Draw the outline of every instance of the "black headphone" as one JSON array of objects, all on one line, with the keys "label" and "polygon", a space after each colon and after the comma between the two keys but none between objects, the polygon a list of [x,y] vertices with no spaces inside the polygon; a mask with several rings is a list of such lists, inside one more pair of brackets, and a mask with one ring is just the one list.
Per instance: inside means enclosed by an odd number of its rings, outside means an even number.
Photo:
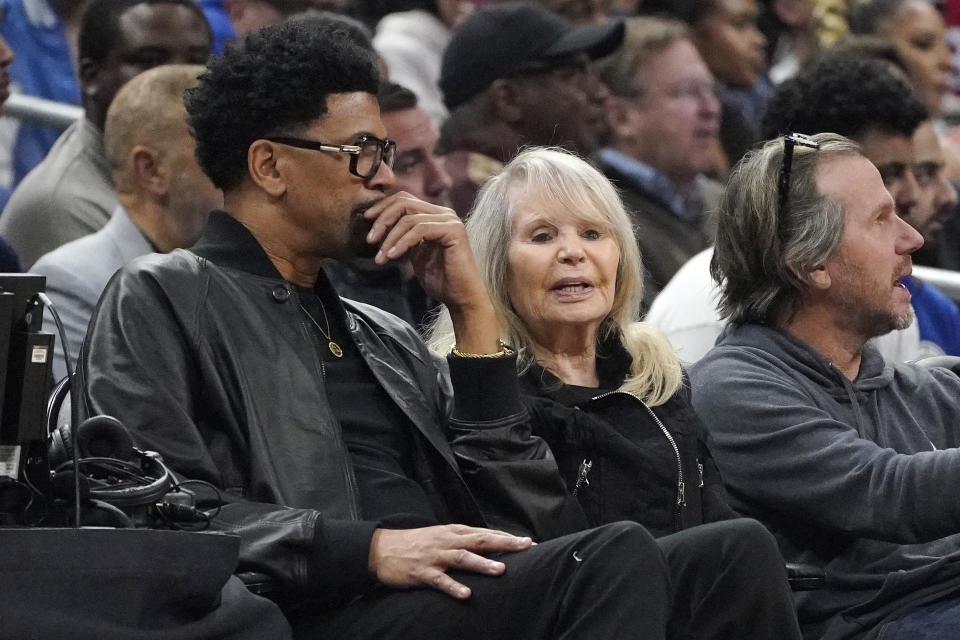
[{"label": "black headphone", "polygon": [[55,471],[53,482],[55,495],[67,498],[73,490],[74,480],[72,457],[74,444],[78,446],[81,493],[82,498],[103,502],[118,508],[129,508],[155,504],[174,486],[173,477],[158,454],[139,450],[133,446],[132,438],[119,420],[109,415],[91,416],[77,426],[75,444],[68,423],[60,424],[50,434],[48,451],[50,466]]}]

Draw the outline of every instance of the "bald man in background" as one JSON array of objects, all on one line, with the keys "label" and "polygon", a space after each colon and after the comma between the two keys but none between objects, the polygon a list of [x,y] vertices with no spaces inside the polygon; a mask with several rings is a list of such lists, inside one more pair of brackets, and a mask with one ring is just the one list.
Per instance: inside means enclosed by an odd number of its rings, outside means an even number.
[{"label": "bald man in background", "polygon": [[[195,143],[188,129],[182,98],[185,90],[194,86],[204,67],[197,65],[164,65],[139,74],[118,92],[108,112],[105,127],[105,151],[110,165],[119,203],[106,226],[96,233],[70,242],[41,257],[29,271],[47,276],[47,293],[55,304],[65,328],[71,362],[75,361],[91,315],[102,291],[115,271],[134,258],[153,252],[166,252],[193,245],[202,231],[211,210],[222,206],[222,196],[200,169],[194,158]],[[62,344],[58,341],[53,369],[57,380],[66,374]],[[44,314],[44,330],[56,333],[51,314]]]}]

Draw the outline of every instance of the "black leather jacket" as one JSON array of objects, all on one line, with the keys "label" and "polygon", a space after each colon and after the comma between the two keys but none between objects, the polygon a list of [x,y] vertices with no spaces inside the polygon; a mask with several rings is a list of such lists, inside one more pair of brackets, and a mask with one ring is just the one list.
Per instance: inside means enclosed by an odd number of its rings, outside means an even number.
[{"label": "black leather jacket", "polygon": [[[119,418],[131,431],[138,446],[159,452],[179,476],[208,481],[223,490],[227,503],[215,518],[214,527],[241,535],[240,570],[266,573],[288,590],[309,591],[329,603],[342,602],[371,587],[367,566],[370,538],[378,523],[361,520],[356,483],[339,425],[326,400],[322,367],[313,342],[317,338],[298,311],[297,289],[282,278],[251,234],[226,214],[215,212],[201,241],[193,250],[147,256],[122,269],[107,287],[91,323],[80,358],[87,413],[109,413]],[[513,359],[450,359],[450,366],[431,356],[413,329],[393,316],[369,306],[344,300],[340,313],[350,336],[378,381],[417,428],[413,465],[440,521],[505,527],[544,538],[584,527],[583,515],[565,493],[552,456],[543,441],[530,436],[529,416],[520,399]]]}]

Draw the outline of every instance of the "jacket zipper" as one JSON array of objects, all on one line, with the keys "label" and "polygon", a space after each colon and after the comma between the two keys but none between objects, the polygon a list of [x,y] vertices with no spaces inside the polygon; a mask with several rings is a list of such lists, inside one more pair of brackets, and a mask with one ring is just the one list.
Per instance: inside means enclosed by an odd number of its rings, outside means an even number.
[{"label": "jacket zipper", "polygon": [[658,417],[637,395],[631,392],[622,390],[616,390],[601,394],[591,399],[595,401],[614,394],[623,394],[631,397],[641,404],[655,422],[670,444],[674,453],[677,469],[678,482],[677,483],[677,494],[675,506],[675,521],[678,531],[682,526],[682,521],[681,517],[682,509],[686,504],[685,495],[685,485],[681,458],[678,447],[674,438],[666,428]]},{"label": "jacket zipper", "polygon": [[580,465],[577,479],[572,493],[575,497],[582,485],[589,487],[590,484],[587,475],[591,469],[593,464],[591,460],[584,459]]}]

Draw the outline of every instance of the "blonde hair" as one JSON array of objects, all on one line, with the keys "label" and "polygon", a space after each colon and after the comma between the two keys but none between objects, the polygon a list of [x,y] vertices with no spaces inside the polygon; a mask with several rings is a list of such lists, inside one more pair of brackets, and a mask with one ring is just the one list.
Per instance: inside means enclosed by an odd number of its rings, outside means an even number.
[{"label": "blonde hair", "polygon": [[[467,219],[466,230],[480,271],[499,319],[501,338],[518,350],[518,368],[522,374],[535,362],[532,346],[534,342],[525,324],[513,308],[508,295],[509,269],[507,255],[517,203],[526,195],[532,194],[589,221],[600,224],[611,233],[620,250],[614,298],[610,312],[601,324],[599,340],[616,335],[633,358],[630,375],[620,388],[635,394],[650,406],[664,404],[682,384],[682,369],[670,344],[659,330],[638,320],[643,291],[643,268],[630,220],[615,189],[602,174],[582,159],[564,150],[551,148],[531,148],[519,154],[483,186]],[[453,326],[444,308],[428,330],[428,341],[432,350],[441,354],[448,352],[454,344]]]}]

